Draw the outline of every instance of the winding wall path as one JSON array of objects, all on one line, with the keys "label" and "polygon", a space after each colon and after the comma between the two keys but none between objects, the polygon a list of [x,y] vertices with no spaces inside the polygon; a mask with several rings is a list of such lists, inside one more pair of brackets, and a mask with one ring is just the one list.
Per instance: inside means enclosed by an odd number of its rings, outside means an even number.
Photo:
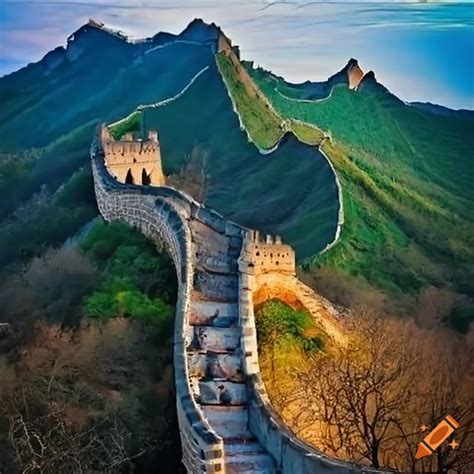
[{"label": "winding wall path", "polygon": [[[119,183],[110,176],[105,166],[100,129],[91,146],[91,155],[97,204],[102,215],[107,221],[120,219],[136,227],[152,240],[164,241],[176,268],[179,285],[174,337],[174,364],[177,399],[177,410],[182,444],[183,462],[189,473],[277,473],[294,474],[372,472],[353,465],[330,459],[297,439],[272,409],[260,376],[256,331],[253,309],[253,295],[261,284],[271,285],[272,279],[278,279],[298,291],[306,303],[323,300],[295,278],[294,253],[290,247],[282,244],[280,239],[269,236],[262,243],[257,233],[226,220],[219,214],[202,206],[184,193],[169,187],[145,187]],[[324,317],[318,321],[324,325],[329,334],[339,334],[336,319]],[[318,314],[320,306],[315,305],[311,310]]]}]

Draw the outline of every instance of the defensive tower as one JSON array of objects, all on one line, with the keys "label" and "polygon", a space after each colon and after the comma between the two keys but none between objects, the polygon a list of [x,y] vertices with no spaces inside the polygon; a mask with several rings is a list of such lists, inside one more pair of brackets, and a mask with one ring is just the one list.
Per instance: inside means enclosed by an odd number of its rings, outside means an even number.
[{"label": "defensive tower", "polygon": [[149,131],[147,139],[139,140],[134,140],[132,134],[128,133],[123,135],[120,140],[115,140],[107,127],[104,124],[101,129],[102,146],[104,151],[105,159],[105,164],[110,174],[119,182],[130,184],[160,186],[165,184],[165,178],[162,169],[160,147],[157,131]]}]

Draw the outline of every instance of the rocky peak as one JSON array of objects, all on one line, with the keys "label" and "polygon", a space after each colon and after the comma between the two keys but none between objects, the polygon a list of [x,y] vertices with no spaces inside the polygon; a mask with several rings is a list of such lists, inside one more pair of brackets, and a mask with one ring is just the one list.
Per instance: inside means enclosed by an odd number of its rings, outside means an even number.
[{"label": "rocky peak", "polygon": [[360,83],[359,87],[362,88],[367,91],[379,89],[381,85],[377,82],[376,77],[374,71],[368,71],[363,77],[360,82]]},{"label": "rocky peak", "polygon": [[184,39],[191,41],[204,42],[217,42],[218,39],[221,32],[221,29],[214,23],[209,24],[205,22],[200,18],[196,18],[190,22],[180,35]]},{"label": "rocky peak", "polygon": [[350,58],[345,67],[344,66],[344,70],[348,70],[355,67],[359,67],[358,60],[354,58]]},{"label": "rocky peak", "polygon": [[360,82],[359,89],[364,91],[370,93],[378,95],[382,94],[383,95],[388,95],[394,100],[398,102],[403,103],[400,99],[391,93],[384,85],[377,81],[374,71],[370,71],[365,74]]},{"label": "rocky peak", "polygon": [[371,70],[365,74],[362,80],[364,82],[372,82],[377,83],[375,72]]},{"label": "rocky peak", "polygon": [[347,80],[349,89],[356,90],[358,87],[364,75],[362,69],[360,68],[357,60],[353,58],[350,58],[344,69],[347,75]]},{"label": "rocky peak", "polygon": [[99,37],[106,38],[110,38],[119,39],[122,41],[127,41],[127,36],[119,31],[115,30],[105,27],[103,23],[96,21],[90,18],[87,23],[81,26],[81,27],[68,37],[67,41],[68,45],[75,41],[86,41],[92,38],[94,40]]},{"label": "rocky peak", "polygon": [[68,37],[66,50],[67,56],[70,61],[74,61],[86,51],[98,52],[101,51],[116,44],[123,44],[128,42],[127,37],[121,32],[105,27],[103,23],[90,19],[89,21]]}]

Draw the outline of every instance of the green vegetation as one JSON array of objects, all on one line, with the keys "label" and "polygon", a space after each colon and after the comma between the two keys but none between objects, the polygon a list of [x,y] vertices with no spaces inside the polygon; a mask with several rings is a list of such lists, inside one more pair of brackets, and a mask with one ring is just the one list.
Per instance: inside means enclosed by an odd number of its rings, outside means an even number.
[{"label": "green vegetation", "polygon": [[123,119],[117,122],[113,125],[109,127],[112,136],[116,139],[120,139],[123,135],[127,133],[140,132],[142,129],[142,112],[138,111],[133,111],[132,113]]},{"label": "green vegetation", "polygon": [[317,326],[312,317],[306,310],[296,310],[289,306],[279,300],[274,299],[267,301],[257,308],[256,313],[256,321],[258,337],[260,345],[263,351],[270,349],[273,353],[280,352],[286,353],[290,350],[298,349],[307,352],[324,349],[324,337],[321,329]]},{"label": "green vegetation", "polygon": [[[2,330],[0,337],[0,472],[7,472],[104,472],[147,472],[150,466],[161,466],[165,472],[180,472],[181,458],[173,378],[172,312],[176,281],[167,282],[167,269],[172,272],[171,263],[132,229],[119,225],[107,227],[101,222],[85,240],[85,252],[68,245],[33,259],[22,271],[0,279],[0,297],[2,301]],[[124,301],[133,307],[135,319],[120,317],[96,320],[84,318],[82,301],[90,295],[95,298],[106,282],[116,276],[120,278],[125,294]],[[152,301],[155,314],[151,315],[149,306],[143,310],[143,301]],[[124,276],[130,267],[130,279],[125,281]],[[28,444],[31,435],[37,441],[32,445]],[[65,452],[74,452],[74,457],[64,456]],[[22,428],[18,429],[18,420],[23,420]],[[118,311],[113,316],[127,315]]]},{"label": "green vegetation", "polygon": [[0,208],[0,219],[5,217],[7,214],[15,209],[24,197],[23,183],[28,179],[35,164],[41,158],[42,150],[28,150],[20,153],[0,154],[0,198],[2,205]]},{"label": "green vegetation", "polygon": [[[197,72],[214,59],[208,48],[178,43],[170,47],[160,49],[143,56],[143,63],[134,62],[130,44],[114,40],[110,45],[108,36],[101,37],[92,34],[86,39],[86,52],[75,62],[66,61],[48,74],[44,74],[45,65],[34,65],[0,79],[0,198],[2,202],[0,209],[0,263],[2,267],[25,263],[51,246],[57,246],[73,235],[89,220],[97,214],[92,179],[89,166],[91,141],[97,124],[101,122],[111,123],[135,110],[140,104],[157,102],[177,94]],[[88,177],[81,192],[75,196],[76,202],[66,206],[52,197],[75,173],[86,169]],[[139,114],[135,113],[127,126],[136,127]],[[97,53],[107,48],[107,60]]]},{"label": "green vegetation", "polygon": [[291,120],[290,125],[293,132],[300,141],[310,145],[320,145],[326,137],[326,134],[314,125],[313,126],[296,120]]},{"label": "green vegetation", "polygon": [[150,323],[164,330],[172,325],[177,287],[173,264],[165,253],[158,253],[154,245],[137,231],[121,223],[106,224],[102,222],[94,227],[81,244],[82,249],[97,265],[100,272],[99,283],[94,292],[84,299],[84,313],[89,317],[103,321],[119,316],[129,317]]},{"label": "green vegetation", "polygon": [[84,225],[97,215],[92,179],[91,167],[84,167],[76,173],[54,194],[50,195],[46,189],[35,195],[24,205],[16,211],[15,218],[9,220],[4,223],[0,231],[0,263],[4,269],[8,265],[26,263],[34,257],[42,254],[47,248],[59,246],[72,236]]},{"label": "green vegetation", "polygon": [[324,255],[306,260],[307,269],[328,266],[365,278],[372,285],[394,293],[416,293],[428,285],[442,286],[451,285],[454,290],[461,293],[474,294],[472,267],[468,263],[473,260],[474,217],[470,203],[474,197],[472,158],[474,138],[470,132],[471,123],[467,120],[433,115],[405,105],[380,86],[369,84],[357,92],[348,90],[344,85],[336,86],[330,99],[313,103],[292,101],[275,92],[275,81],[266,71],[249,69],[250,73],[278,111],[284,118],[302,120],[329,132],[333,138],[333,143],[324,142],[323,149],[333,163],[340,177],[344,194],[345,221],[340,242]]},{"label": "green vegetation", "polygon": [[260,95],[258,91],[253,85],[252,81],[246,81],[247,74],[243,68],[240,72],[226,53],[222,52],[215,55],[219,69],[236,104],[240,116],[256,145],[263,149],[270,149],[279,141],[283,133],[283,129],[280,117],[273,111],[266,100]]},{"label": "green vegetation", "polygon": [[[268,391],[274,402],[279,401],[274,398],[281,391],[283,387],[294,386],[295,370],[307,364],[308,358],[315,359],[324,354],[327,349],[326,344],[326,334],[315,322],[311,315],[305,309],[295,309],[276,299],[271,299],[255,308],[255,312],[258,340],[260,370]],[[282,414],[283,406],[276,404]]]},{"label": "green vegetation", "polygon": [[310,145],[319,145],[326,136],[318,127],[296,120],[283,120],[269,104],[267,99],[260,92],[244,67],[238,62],[238,67],[226,53],[222,52],[216,55],[216,60],[221,74],[235,103],[241,119],[255,144],[262,149],[270,149],[280,140],[285,131],[292,131],[301,142]]}]

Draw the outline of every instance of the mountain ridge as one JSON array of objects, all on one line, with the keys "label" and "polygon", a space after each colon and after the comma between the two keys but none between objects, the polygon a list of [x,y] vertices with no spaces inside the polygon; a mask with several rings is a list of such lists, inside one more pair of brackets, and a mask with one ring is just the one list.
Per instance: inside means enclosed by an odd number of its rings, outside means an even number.
[{"label": "mountain ridge", "polygon": [[[66,46],[57,46],[45,54],[40,60],[29,63],[17,70],[0,77],[2,79],[15,75],[27,68],[36,68],[42,65],[46,74],[60,65],[64,60],[75,61],[81,52],[77,46],[90,44],[92,52],[94,48],[93,42],[102,38],[107,41],[117,41],[136,46],[135,54],[139,55],[149,48],[165,44],[177,40],[194,41],[202,43],[209,43],[218,49],[219,36],[222,35],[233,43],[220,26],[213,22],[208,23],[201,18],[195,18],[178,34],[160,31],[152,36],[136,39],[132,39],[121,30],[108,27],[102,22],[92,19],[82,25],[67,37]],[[365,73],[361,70],[357,59],[350,57],[345,66],[329,77],[326,81],[316,82],[308,80],[301,83],[286,83],[294,87],[311,86],[328,83],[332,86],[346,80],[350,88],[355,88],[367,81],[372,80],[381,85],[375,78],[375,74],[372,70]],[[276,78],[284,78],[273,73]],[[91,33],[93,37],[91,42]]]}]

